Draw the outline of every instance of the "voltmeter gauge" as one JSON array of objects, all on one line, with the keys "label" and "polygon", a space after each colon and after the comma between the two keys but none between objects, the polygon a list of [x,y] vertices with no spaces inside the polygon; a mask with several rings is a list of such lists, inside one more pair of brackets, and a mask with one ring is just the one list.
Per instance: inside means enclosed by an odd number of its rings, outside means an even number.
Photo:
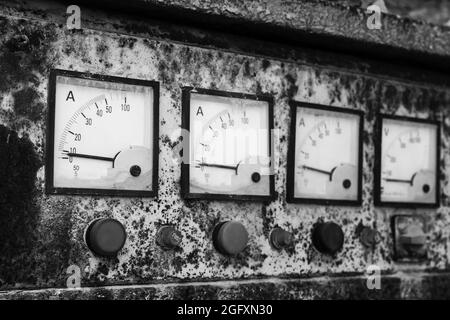
[{"label": "voltmeter gauge", "polygon": [[183,128],[189,131],[189,156],[182,166],[182,195],[186,198],[201,199],[263,200],[272,198],[274,194],[274,178],[271,168],[272,161],[271,150],[271,137],[273,126],[273,99],[267,96],[232,93],[213,90],[185,88],[183,92]]},{"label": "voltmeter gauge", "polygon": [[376,185],[375,204],[380,205],[407,206],[426,206],[433,207],[439,205],[439,192],[440,124],[435,121],[394,116],[380,115],[378,123],[378,137],[376,171]]},{"label": "voltmeter gauge", "polygon": [[288,202],[318,203],[356,205],[361,204],[362,139],[363,113],[359,111],[297,102],[291,102],[291,129],[287,171],[287,198]]},{"label": "voltmeter gauge", "polygon": [[49,98],[49,127],[46,176],[47,192],[51,194],[75,194],[133,196],[155,196],[157,191],[158,157],[158,121],[159,87],[157,82],[89,74],[59,70],[53,70],[50,77]]}]

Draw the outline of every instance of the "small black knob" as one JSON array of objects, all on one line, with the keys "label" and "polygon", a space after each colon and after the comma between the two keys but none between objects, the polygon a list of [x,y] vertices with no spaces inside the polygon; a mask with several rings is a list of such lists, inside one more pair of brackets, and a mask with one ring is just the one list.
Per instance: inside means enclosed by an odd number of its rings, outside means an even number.
[{"label": "small black knob", "polygon": [[373,248],[377,242],[377,231],[367,226],[363,227],[361,231],[360,230],[359,238],[364,247],[371,248]]},{"label": "small black knob", "polygon": [[293,235],[289,232],[282,229],[283,228],[275,227],[270,234],[270,242],[273,247],[278,250],[289,247],[293,244]]},{"label": "small black knob", "polygon": [[423,188],[423,192],[425,193],[428,193],[430,190],[430,186],[428,184],[424,184],[422,190]]},{"label": "small black knob", "polygon": [[342,249],[344,241],[344,234],[340,226],[333,222],[327,222],[323,223],[320,223],[315,226],[313,230],[312,237],[312,241],[315,248],[320,252],[326,254],[332,255],[336,253]]},{"label": "small black knob", "polygon": [[247,245],[248,239],[248,233],[245,227],[240,223],[236,221],[228,221],[220,223],[216,226],[213,232],[213,244],[217,251],[225,255],[235,255],[239,253],[244,250]]},{"label": "small black knob", "polygon": [[130,173],[133,177],[137,177],[141,174],[141,170],[140,166],[136,165],[132,165],[130,169]]},{"label": "small black knob", "polygon": [[182,234],[172,226],[162,226],[157,232],[156,239],[156,243],[164,250],[172,250],[179,246],[181,244],[182,238]]},{"label": "small black knob", "polygon": [[88,247],[94,254],[107,257],[110,256],[115,256],[121,250],[125,243],[126,239],[126,232],[124,226],[117,220],[110,218],[100,218],[92,221],[87,228],[85,234],[85,241]]},{"label": "small black knob", "polygon": [[251,176],[252,181],[256,183],[260,181],[261,180],[261,176],[260,173],[256,172],[254,172]]}]

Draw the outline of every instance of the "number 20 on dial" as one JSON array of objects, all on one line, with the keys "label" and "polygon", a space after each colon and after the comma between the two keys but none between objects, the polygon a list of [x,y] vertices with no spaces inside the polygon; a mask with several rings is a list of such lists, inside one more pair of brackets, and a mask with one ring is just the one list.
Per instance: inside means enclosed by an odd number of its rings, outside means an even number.
[{"label": "number 20 on dial", "polygon": [[157,82],[80,73],[71,71],[53,70],[50,79],[49,110],[50,122],[47,159],[47,192],[51,194],[74,194],[134,196],[156,196],[157,183],[158,153],[157,143],[158,139],[158,112],[159,86]]},{"label": "number 20 on dial", "polygon": [[362,138],[363,113],[359,111],[297,102],[291,102],[291,128],[287,170],[287,202],[357,205],[361,204]]}]

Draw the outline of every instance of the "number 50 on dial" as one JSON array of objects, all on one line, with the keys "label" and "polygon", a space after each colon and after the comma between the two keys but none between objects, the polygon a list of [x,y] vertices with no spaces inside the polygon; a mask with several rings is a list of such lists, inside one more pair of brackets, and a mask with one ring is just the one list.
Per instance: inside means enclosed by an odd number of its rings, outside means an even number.
[{"label": "number 50 on dial", "polygon": [[291,106],[291,121],[290,144],[288,153],[287,176],[287,202],[331,204],[356,205],[361,204],[362,141],[363,113],[356,110],[331,107],[297,102],[292,101]]}]

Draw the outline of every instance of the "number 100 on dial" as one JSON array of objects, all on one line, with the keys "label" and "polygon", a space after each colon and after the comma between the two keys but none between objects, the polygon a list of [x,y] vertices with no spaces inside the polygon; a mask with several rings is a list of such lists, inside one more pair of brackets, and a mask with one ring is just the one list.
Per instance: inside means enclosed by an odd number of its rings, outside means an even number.
[{"label": "number 100 on dial", "polygon": [[292,116],[290,143],[288,159],[287,190],[287,198],[289,202],[337,204],[357,205],[361,203],[362,136],[363,115],[361,111],[295,102],[291,102]]},{"label": "number 100 on dial", "polygon": [[51,75],[49,100],[50,120],[49,148],[47,158],[47,192],[55,194],[94,194],[129,196],[155,196],[157,183],[157,154],[158,84],[149,81],[111,77],[59,70],[54,70]]}]

